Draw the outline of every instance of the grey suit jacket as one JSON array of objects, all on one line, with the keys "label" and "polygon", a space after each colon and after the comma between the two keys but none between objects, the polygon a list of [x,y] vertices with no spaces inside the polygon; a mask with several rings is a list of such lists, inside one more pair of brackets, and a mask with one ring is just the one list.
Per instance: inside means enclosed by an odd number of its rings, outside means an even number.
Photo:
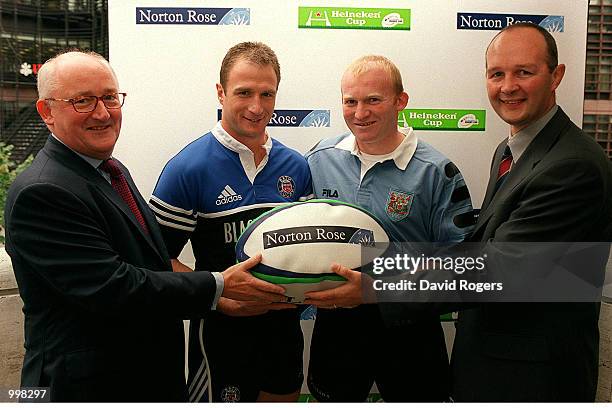
[{"label": "grey suit jacket", "polygon": [[216,287],[214,277],[208,272],[172,273],[169,258],[156,222],[125,167],[121,166],[150,230],[150,234],[144,233],[133,214],[107,181],[88,163],[51,136],[32,164],[11,186],[5,208],[7,251],[11,257],[21,296],[24,302],[25,328],[25,354],[21,386],[49,387],[52,401],[183,401],[187,398],[184,374],[184,343],[182,319],[203,315],[210,310]]},{"label": "grey suit jacket", "polygon": [[[452,360],[454,399],[460,401],[593,401],[597,384],[598,358],[598,327],[599,303],[485,303],[459,313]],[[560,108],[516,163],[499,191],[493,194],[498,168],[507,140],[500,143],[493,159],[490,178],[483,206],[471,240],[483,242],[609,242],[612,222],[612,172],[610,163],[601,150],[600,146],[574,125]]]}]

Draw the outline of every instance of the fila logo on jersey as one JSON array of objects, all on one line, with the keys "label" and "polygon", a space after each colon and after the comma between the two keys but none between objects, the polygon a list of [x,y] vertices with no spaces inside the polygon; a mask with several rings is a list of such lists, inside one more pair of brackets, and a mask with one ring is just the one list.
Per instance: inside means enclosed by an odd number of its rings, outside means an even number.
[{"label": "fila logo on jersey", "polygon": [[322,190],[322,197],[333,198],[338,198],[339,196],[338,191],[334,189],[330,189],[324,188]]},{"label": "fila logo on jersey", "polygon": [[219,195],[217,200],[215,202],[217,206],[224,205],[233,202],[242,200],[242,196],[238,194],[228,185],[226,185]]}]

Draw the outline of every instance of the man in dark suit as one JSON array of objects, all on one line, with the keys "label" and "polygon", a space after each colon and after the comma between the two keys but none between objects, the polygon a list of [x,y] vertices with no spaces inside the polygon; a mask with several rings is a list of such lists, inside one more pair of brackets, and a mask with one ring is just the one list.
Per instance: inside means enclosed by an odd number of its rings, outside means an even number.
[{"label": "man in dark suit", "polygon": [[283,301],[283,288],[253,278],[247,270],[259,261],[259,256],[220,273],[198,272],[174,274],[157,224],[125,167],[111,157],[121,126],[121,109],[125,95],[119,92],[117,79],[108,62],[95,53],[67,52],[46,62],[39,72],[37,110],[52,134],[30,168],[20,175],[11,187],[6,205],[7,251],[11,257],[21,296],[24,302],[26,351],[22,373],[22,387],[49,387],[51,401],[185,401],[187,393],[185,382],[183,319],[205,314],[214,307],[220,296],[241,300]]},{"label": "man in dark suit", "polygon": [[[499,144],[493,159],[489,183],[478,221],[471,240],[490,243],[503,242],[609,242],[612,222],[612,173],[609,162],[598,145],[575,125],[555,102],[555,91],[563,78],[565,66],[557,62],[557,49],[553,36],[540,27],[530,24],[516,24],[503,30],[494,37],[486,52],[486,77],[489,100],[496,113],[510,126],[510,136]],[[486,303],[460,312],[452,358],[453,382],[453,398],[458,401],[593,401],[597,385],[599,303]]]}]

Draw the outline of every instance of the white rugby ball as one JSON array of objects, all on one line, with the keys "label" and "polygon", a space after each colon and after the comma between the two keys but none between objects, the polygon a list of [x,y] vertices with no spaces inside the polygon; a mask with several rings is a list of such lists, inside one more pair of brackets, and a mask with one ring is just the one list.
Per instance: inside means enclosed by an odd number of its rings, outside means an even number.
[{"label": "white rugby ball", "polygon": [[236,256],[240,262],[261,252],[263,261],[252,269],[253,276],[285,287],[290,302],[299,303],[303,301],[305,292],[333,288],[345,283],[345,279],[331,271],[331,264],[335,262],[355,270],[371,262],[373,258],[379,256],[387,249],[389,238],[379,221],[365,210],[355,205],[333,200],[312,200],[304,202],[292,203],[274,208],[252,221],[239,238],[236,247]]}]

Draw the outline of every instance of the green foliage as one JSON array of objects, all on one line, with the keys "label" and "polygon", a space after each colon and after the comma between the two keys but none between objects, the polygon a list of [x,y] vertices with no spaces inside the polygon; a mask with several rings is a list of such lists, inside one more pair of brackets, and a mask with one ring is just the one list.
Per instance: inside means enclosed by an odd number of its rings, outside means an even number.
[{"label": "green foliage", "polygon": [[1,210],[0,215],[0,243],[4,243],[4,209],[6,201],[8,189],[17,176],[30,165],[33,159],[32,154],[22,163],[15,167],[15,163],[10,158],[13,147],[12,145],[7,145],[3,142],[0,142],[0,206]]}]

